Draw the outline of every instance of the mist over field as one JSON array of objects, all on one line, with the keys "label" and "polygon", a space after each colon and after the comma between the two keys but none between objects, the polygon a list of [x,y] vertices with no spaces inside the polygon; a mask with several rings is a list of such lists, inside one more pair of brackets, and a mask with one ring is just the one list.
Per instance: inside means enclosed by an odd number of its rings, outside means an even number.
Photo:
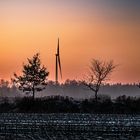
[{"label": "mist over field", "polygon": [[[50,81],[46,87],[46,89],[40,92],[36,92],[35,97],[53,96],[57,95],[64,96],[68,96],[77,99],[82,99],[94,97],[94,92],[93,92],[90,90],[80,82],[76,82],[74,79],[73,81],[67,80],[64,84],[60,84],[56,85],[54,82]],[[116,84],[112,85],[106,84],[108,85],[103,85],[99,91],[99,95],[107,95],[111,97],[112,99],[122,95],[137,97],[140,97],[140,89],[134,84],[126,84],[124,85],[120,84]],[[0,97],[18,97],[29,96],[32,94],[27,94],[17,89],[15,86],[9,87],[5,83],[1,83],[0,88]]]}]

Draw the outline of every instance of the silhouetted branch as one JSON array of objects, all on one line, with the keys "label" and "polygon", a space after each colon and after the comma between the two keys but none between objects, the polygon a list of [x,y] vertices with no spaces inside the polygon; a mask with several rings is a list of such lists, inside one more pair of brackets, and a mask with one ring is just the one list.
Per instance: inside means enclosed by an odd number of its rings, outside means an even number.
[{"label": "silhouetted branch", "polygon": [[89,77],[85,80],[84,85],[87,87],[95,93],[95,97],[97,101],[97,95],[100,88],[104,81],[108,80],[108,78],[113,71],[116,67],[113,62],[114,61],[104,62],[99,60],[93,59],[92,58],[90,69],[90,71],[87,77]]},{"label": "silhouetted branch", "polygon": [[41,91],[46,88],[45,87],[47,84],[47,78],[49,74],[49,73],[45,67],[43,66],[41,66],[41,61],[38,53],[35,55],[34,55],[32,59],[27,58],[28,62],[27,64],[23,64],[23,71],[22,69],[23,74],[22,76],[18,76],[15,72],[14,75],[14,77],[16,78],[12,79],[13,83],[20,89],[18,90],[22,90],[24,92],[28,92],[26,93],[32,92],[33,98],[34,100],[35,95],[35,91]]}]

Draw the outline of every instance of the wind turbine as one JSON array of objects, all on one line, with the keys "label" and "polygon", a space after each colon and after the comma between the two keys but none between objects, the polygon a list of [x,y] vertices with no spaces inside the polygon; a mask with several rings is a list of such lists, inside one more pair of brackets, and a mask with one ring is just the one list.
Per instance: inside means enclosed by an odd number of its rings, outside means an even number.
[{"label": "wind turbine", "polygon": [[56,83],[58,83],[58,70],[60,71],[60,75],[62,80],[62,74],[61,63],[60,58],[59,45],[59,38],[58,38],[57,51],[55,55],[56,55],[56,69],[55,73],[56,71],[55,75],[56,73],[55,78]]}]

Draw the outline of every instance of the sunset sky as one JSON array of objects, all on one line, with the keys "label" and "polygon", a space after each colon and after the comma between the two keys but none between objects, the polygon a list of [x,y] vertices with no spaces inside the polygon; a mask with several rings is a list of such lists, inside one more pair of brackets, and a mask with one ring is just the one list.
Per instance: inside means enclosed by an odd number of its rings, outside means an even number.
[{"label": "sunset sky", "polygon": [[54,81],[55,73],[55,56],[57,44],[57,38],[60,37],[60,48],[63,77],[63,81],[67,79],[82,79],[87,72],[91,59],[95,58],[108,61],[109,60],[114,60],[115,64],[120,64],[113,73],[111,78],[111,82],[115,82],[131,83],[140,81],[140,0],[0,0],[0,77],[8,80],[12,77],[14,72],[20,74],[23,62],[27,63],[27,58],[31,58],[35,53],[40,52],[42,62],[47,68],[50,73],[49,79]]}]

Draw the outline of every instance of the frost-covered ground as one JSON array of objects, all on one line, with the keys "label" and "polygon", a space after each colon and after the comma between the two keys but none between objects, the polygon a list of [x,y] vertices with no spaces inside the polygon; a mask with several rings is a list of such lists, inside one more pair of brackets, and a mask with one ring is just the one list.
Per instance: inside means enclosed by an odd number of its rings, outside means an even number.
[{"label": "frost-covered ground", "polygon": [[12,114],[8,113],[3,113],[5,114],[0,114],[0,139],[3,140],[12,140],[16,139],[23,140],[92,140],[96,139],[101,140],[99,139],[114,140],[119,140],[136,139],[140,139],[140,115],[113,115],[107,114],[109,115],[99,114],[24,114],[16,113]]}]

